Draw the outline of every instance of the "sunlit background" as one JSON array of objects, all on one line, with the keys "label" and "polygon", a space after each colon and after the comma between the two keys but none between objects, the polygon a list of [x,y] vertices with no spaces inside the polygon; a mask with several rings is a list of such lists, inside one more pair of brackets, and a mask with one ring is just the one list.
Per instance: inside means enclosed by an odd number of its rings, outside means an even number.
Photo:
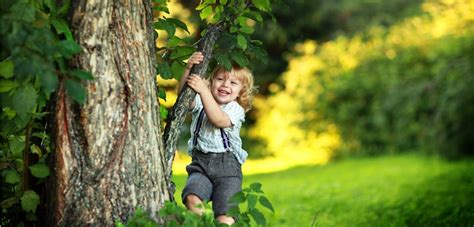
[{"label": "sunlit background", "polygon": [[[269,16],[263,26],[255,25],[255,38],[262,40],[269,55],[269,64],[252,66],[260,92],[254,101],[254,108],[247,115],[247,120],[241,134],[250,158],[243,166],[246,182],[258,181],[269,189],[269,197],[275,202],[276,212],[269,223],[274,226],[347,225],[417,225],[474,224],[472,197],[474,190],[473,162],[474,138],[474,0],[362,0],[312,1],[296,0],[279,2],[273,5],[274,23]],[[170,2],[171,16],[179,18],[188,24],[193,38],[205,27],[194,11],[197,2],[183,0]],[[174,173],[178,187],[177,198],[185,180],[185,166],[191,161],[186,152],[186,141],[189,137],[189,124],[183,130],[178,154],[174,162]],[[176,99],[176,80],[161,80],[158,75],[158,83],[167,90],[167,99],[160,102],[170,109]],[[167,36],[160,32],[162,45]]]}]

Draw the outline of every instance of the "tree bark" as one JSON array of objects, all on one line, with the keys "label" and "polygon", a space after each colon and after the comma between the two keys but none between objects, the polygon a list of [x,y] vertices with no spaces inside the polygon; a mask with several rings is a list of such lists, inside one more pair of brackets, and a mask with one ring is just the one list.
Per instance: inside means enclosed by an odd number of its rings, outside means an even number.
[{"label": "tree bark", "polygon": [[[192,89],[185,85],[182,91],[179,95],[176,102],[173,107],[172,111],[169,113],[163,137],[165,148],[167,168],[165,173],[168,185],[168,190],[170,194],[174,194],[175,190],[175,186],[171,180],[172,172],[172,164],[175,154],[178,140],[183,123],[188,112],[190,103],[192,102],[196,94]],[[220,23],[221,24],[214,24],[209,26],[206,34],[199,43],[198,47],[198,51],[202,52],[204,56],[204,60],[199,64],[192,67],[190,74],[197,74],[201,76],[205,76],[209,62],[212,56],[213,47],[216,41],[224,29],[224,24]]]},{"label": "tree bark", "polygon": [[75,0],[72,7],[71,28],[76,40],[83,48],[83,53],[74,59],[73,65],[82,70],[91,72],[95,79],[85,84],[88,95],[84,104],[80,105],[72,102],[65,92],[63,81],[57,95],[55,115],[55,136],[54,169],[49,191],[48,206],[48,226],[112,226],[117,219],[124,222],[133,214],[136,208],[141,207],[152,214],[153,218],[159,208],[173,196],[168,193],[165,177],[166,163],[160,128],[159,106],[157,96],[155,61],[154,32],[152,28],[152,14],[149,0],[126,1],[114,0]]}]

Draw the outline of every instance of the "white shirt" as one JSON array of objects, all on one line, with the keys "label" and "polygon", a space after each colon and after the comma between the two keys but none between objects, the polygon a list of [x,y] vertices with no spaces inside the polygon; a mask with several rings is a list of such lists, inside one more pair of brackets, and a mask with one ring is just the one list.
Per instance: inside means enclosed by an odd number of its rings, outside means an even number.
[{"label": "white shirt", "polygon": [[[232,126],[227,128],[223,128],[229,139],[231,152],[235,155],[238,161],[242,164],[244,163],[248,155],[246,151],[242,149],[242,141],[240,137],[240,131],[242,124],[245,120],[245,110],[235,101],[219,106],[228,116],[231,122]],[[206,115],[204,115],[196,145],[196,149],[197,149],[205,153],[211,152],[218,153],[226,152],[220,129],[211,124],[208,120]],[[188,153],[192,156],[192,150],[195,148],[193,144],[194,133],[195,131],[200,111],[203,109],[203,105],[200,96],[197,94],[194,100],[195,105],[192,110],[191,137],[188,141]]]}]

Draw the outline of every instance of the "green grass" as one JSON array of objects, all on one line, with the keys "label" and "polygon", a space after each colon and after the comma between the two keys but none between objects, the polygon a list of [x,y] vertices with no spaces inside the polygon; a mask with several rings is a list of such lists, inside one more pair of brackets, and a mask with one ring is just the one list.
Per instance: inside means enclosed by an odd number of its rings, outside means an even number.
[{"label": "green grass", "polygon": [[[266,213],[267,220],[271,226],[310,226],[314,222],[316,226],[474,226],[474,159],[451,162],[437,158],[411,154],[347,160],[333,163],[323,166],[302,166],[285,171],[266,174],[244,176],[244,188],[255,181],[263,184],[262,188],[276,210],[276,214]],[[178,191],[176,195],[178,199],[184,185],[186,176],[180,175],[174,177]]]}]

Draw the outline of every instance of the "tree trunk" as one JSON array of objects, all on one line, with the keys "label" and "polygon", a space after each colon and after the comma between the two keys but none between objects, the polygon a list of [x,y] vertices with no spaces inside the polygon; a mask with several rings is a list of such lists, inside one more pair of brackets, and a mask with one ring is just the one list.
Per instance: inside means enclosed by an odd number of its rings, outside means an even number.
[{"label": "tree trunk", "polygon": [[[165,146],[166,160],[166,178],[168,182],[168,190],[170,194],[174,194],[175,190],[174,184],[171,180],[172,172],[172,163],[174,158],[181,129],[189,109],[189,106],[196,94],[192,89],[185,85],[177,100],[168,116],[167,122],[164,133],[163,138]],[[216,41],[225,28],[223,23],[210,25],[206,34],[199,43],[198,47],[198,51],[202,52],[204,56],[204,60],[199,64],[192,67],[190,74],[197,74],[201,76],[205,76],[209,62],[212,56],[213,47]]]},{"label": "tree trunk", "polygon": [[136,208],[141,207],[153,215],[172,196],[167,192],[165,176],[166,163],[160,128],[159,106],[157,96],[154,43],[152,24],[152,14],[149,0],[126,1],[114,0],[75,0],[72,7],[71,28],[77,41],[83,48],[83,53],[76,57],[72,64],[76,67],[92,73],[95,79],[84,84],[88,94],[84,105],[73,103],[66,94],[63,81],[56,99],[54,170],[50,186],[48,202],[49,226],[112,226],[116,220],[126,221]]}]

